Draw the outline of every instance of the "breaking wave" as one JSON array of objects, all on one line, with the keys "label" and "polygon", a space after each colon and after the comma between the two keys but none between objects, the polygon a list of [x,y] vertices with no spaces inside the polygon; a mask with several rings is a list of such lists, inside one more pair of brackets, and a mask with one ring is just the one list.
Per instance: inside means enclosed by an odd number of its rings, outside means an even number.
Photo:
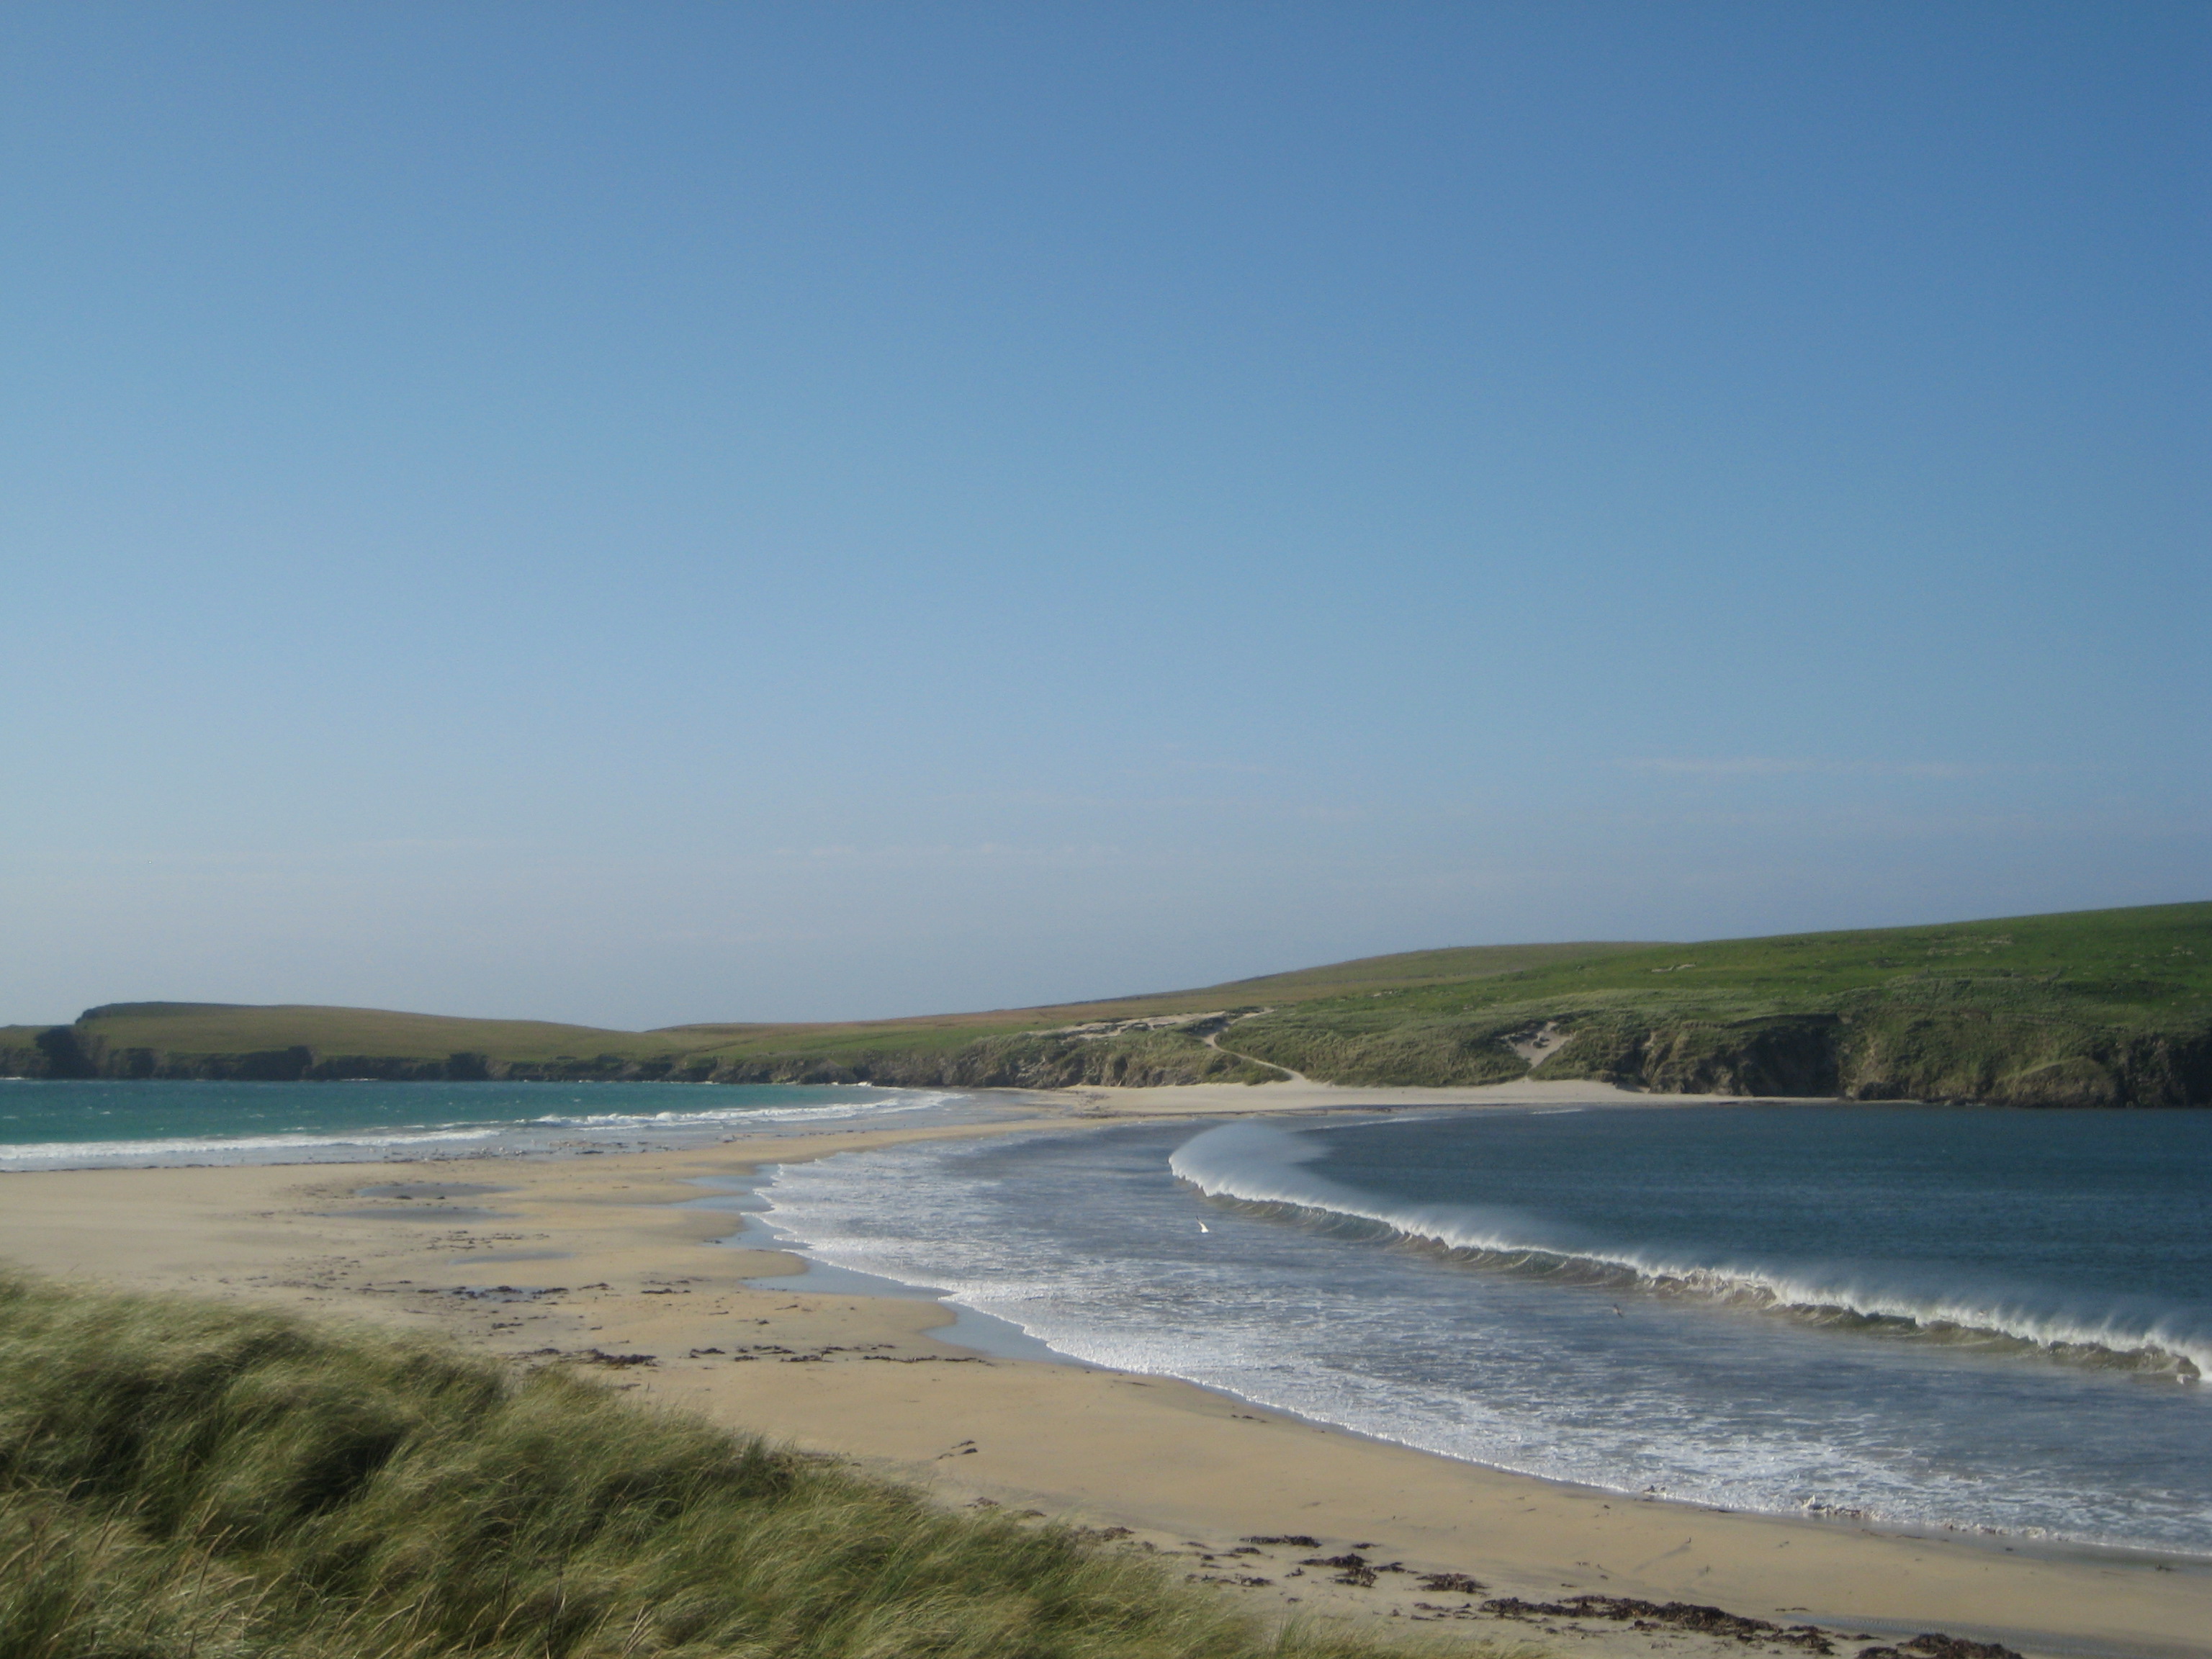
[{"label": "breaking wave", "polygon": [[82,1167],[112,1162],[175,1162],[188,1159],[245,1162],[261,1155],[308,1154],[323,1150],[351,1149],[380,1152],[392,1148],[485,1141],[498,1136],[502,1126],[490,1124],[343,1134],[290,1133],[223,1137],[179,1137],[134,1140],[35,1143],[0,1147],[0,1170]]},{"label": "breaking wave", "polygon": [[2199,1379],[2212,1368],[2212,1332],[2154,1305],[2084,1306],[2030,1287],[1965,1283],[1939,1269],[1881,1264],[1685,1260],[1665,1250],[1609,1241],[1504,1206],[1401,1203],[1364,1193],[1310,1168],[1328,1151],[1319,1140],[1261,1122],[1243,1121],[1205,1132],[1179,1148],[1169,1160],[1173,1175],[1206,1195],[1259,1212],[1296,1218],[1340,1235],[1419,1247],[1471,1267],[1620,1291],[1694,1299],[1784,1315],[1807,1324],[1869,1334],[2033,1352],[2079,1365]]},{"label": "breaking wave", "polygon": [[290,1163],[439,1155],[441,1152],[544,1151],[560,1146],[659,1133],[700,1135],[768,1124],[805,1124],[865,1117],[887,1116],[944,1106],[963,1098],[956,1093],[885,1093],[878,1097],[802,1105],[719,1107],[688,1111],[551,1114],[478,1121],[105,1139],[70,1139],[0,1145],[0,1171],[149,1164]]},{"label": "breaking wave", "polygon": [[647,1128],[672,1126],[705,1127],[724,1124],[738,1127],[768,1121],[818,1121],[861,1116],[877,1116],[929,1109],[962,1097],[952,1093],[927,1094],[909,1099],[890,1098],[842,1102],[816,1106],[740,1107],[688,1112],[666,1111],[653,1114],[545,1115],[529,1121],[536,1125],[601,1128]]}]

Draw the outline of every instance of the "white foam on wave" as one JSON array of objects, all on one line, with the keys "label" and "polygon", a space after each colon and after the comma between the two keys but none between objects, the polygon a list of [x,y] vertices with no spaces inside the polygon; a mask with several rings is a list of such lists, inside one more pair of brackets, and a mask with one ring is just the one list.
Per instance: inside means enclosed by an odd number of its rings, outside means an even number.
[{"label": "white foam on wave", "polygon": [[[1996,1527],[2009,1533],[2208,1553],[2212,1520],[2193,1480],[2145,1494],[2130,1484],[2129,1458],[2045,1468],[2014,1448],[2049,1437],[2050,1415],[2009,1416],[2021,1401],[2103,1386],[2064,1367],[1959,1365],[1919,1345],[1842,1344],[1768,1320],[1720,1320],[1680,1303],[1623,1323],[1587,1315],[1593,1298],[1557,1294],[1540,1277],[1509,1273],[1441,1279],[1431,1264],[1363,1242],[1382,1237],[1374,1224],[1284,1228],[1257,1210],[1223,1218],[1200,1240],[1190,1188],[1163,1179],[1171,1143],[1143,1164],[1118,1157],[1115,1141],[1146,1132],[1121,1128],[1023,1139],[1019,1153],[975,1144],[908,1145],[780,1166],[760,1192],[781,1246],[836,1266],[899,1280],[1003,1320],[1084,1364],[1183,1379],[1274,1408],[1441,1455],[1552,1479],[1737,1509],[1852,1513],[1895,1525]],[[2097,1398],[2125,1408],[2087,1438],[2126,1450],[2143,1430],[2145,1408],[2194,1410],[2197,1391],[2128,1389]],[[1313,1139],[1286,1135],[1245,1143],[1271,1153],[1284,1192],[1327,1147]],[[1993,1376],[2002,1407],[1982,1413],[1971,1402]]]},{"label": "white foam on wave", "polygon": [[0,1148],[0,1168],[57,1167],[106,1160],[135,1159],[174,1160],[244,1153],[293,1152],[336,1148],[374,1148],[489,1139],[497,1135],[503,1126],[493,1125],[323,1134],[293,1132],[253,1136],[173,1138],[139,1140],[37,1143]]},{"label": "white foam on wave", "polygon": [[1576,1231],[1499,1206],[1393,1204],[1331,1180],[1308,1167],[1326,1154],[1318,1141],[1268,1124],[1245,1121],[1203,1133],[1170,1156],[1170,1170],[1207,1196],[1371,1223],[1390,1233],[1486,1266],[1628,1284],[1652,1293],[1692,1296],[1838,1323],[1853,1321],[1954,1340],[1980,1337],[2018,1342],[2063,1358],[2172,1371],[2186,1379],[2212,1372],[2212,1332],[2177,1327],[2171,1315],[2067,1305],[2063,1297],[1912,1282],[1909,1269],[1725,1261],[1689,1261],[1598,1241]]},{"label": "white foam on wave", "polygon": [[549,1130],[581,1136],[628,1133],[700,1131],[892,1115],[942,1106],[963,1098],[954,1092],[805,1105],[714,1108],[696,1111],[560,1115],[469,1123],[365,1127],[358,1129],[85,1141],[82,1140],[0,1145],[0,1170],[96,1167],[119,1163],[168,1164],[213,1161],[238,1163],[312,1161],[316,1155],[357,1152],[381,1155],[412,1147],[506,1143],[542,1149]]},{"label": "white foam on wave", "polygon": [[740,1126],[764,1121],[804,1121],[836,1120],[861,1115],[879,1116],[927,1109],[949,1103],[962,1097],[945,1092],[890,1104],[874,1099],[808,1106],[711,1109],[704,1111],[638,1114],[545,1115],[528,1121],[535,1125],[588,1128]]}]

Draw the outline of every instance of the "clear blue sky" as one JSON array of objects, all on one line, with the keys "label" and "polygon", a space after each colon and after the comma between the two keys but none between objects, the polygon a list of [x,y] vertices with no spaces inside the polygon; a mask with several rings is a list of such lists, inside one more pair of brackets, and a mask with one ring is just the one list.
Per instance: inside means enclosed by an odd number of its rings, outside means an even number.
[{"label": "clear blue sky", "polygon": [[2212,9],[2200,4],[1656,4],[1474,5],[28,4],[0,13],[0,1019],[57,1018],[109,999],[300,1000],[612,1023],[888,1014],[1166,988],[1402,948],[1541,938],[1711,938],[2212,896],[2212,382],[2207,347]]}]

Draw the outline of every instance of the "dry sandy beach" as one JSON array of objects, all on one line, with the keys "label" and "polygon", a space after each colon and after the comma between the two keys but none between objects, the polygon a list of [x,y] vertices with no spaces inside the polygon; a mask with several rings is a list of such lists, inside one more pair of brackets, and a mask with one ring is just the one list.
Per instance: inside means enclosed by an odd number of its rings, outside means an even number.
[{"label": "dry sandy beach", "polygon": [[[736,1228],[728,1212],[680,1207],[704,1178],[915,1138],[1063,1129],[1072,1119],[1597,1098],[1667,1103],[1571,1083],[1457,1091],[1346,1090],[1291,1084],[1027,1096],[1033,1115],[991,1127],[750,1135],[682,1152],[379,1164],[46,1172],[0,1176],[0,1260],[63,1278],[262,1302],[433,1332],[505,1352],[592,1365],[636,1398],[693,1411],[927,1485],[948,1504],[988,1503],[1107,1530],[1260,1609],[1420,1622],[1424,1630],[1573,1650],[1741,1651],[1738,1639],[1551,1616],[1504,1620],[1475,1610],[1491,1596],[1549,1602],[1578,1594],[1708,1603],[1780,1626],[1819,1625],[1843,1653],[1929,1630],[1999,1640],[2030,1654],[2212,1655],[2212,1567],[1718,1511],[1506,1475],[1297,1420],[1164,1378],[978,1354],[932,1336],[951,1316],[930,1301],[753,1287],[747,1280],[799,1270],[793,1256],[717,1245]],[[1385,1568],[1369,1588],[1299,1560],[1350,1550]],[[1418,1574],[1468,1574],[1479,1594],[1423,1589]]]}]

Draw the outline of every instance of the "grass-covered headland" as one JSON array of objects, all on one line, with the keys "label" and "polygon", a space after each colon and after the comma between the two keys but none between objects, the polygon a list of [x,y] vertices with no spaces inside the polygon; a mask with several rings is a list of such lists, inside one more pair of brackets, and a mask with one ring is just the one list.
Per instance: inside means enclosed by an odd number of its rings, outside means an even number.
[{"label": "grass-covered headland", "polygon": [[1206,1592],[1066,1528],[937,1508],[913,1492],[633,1404],[557,1369],[520,1375],[488,1358],[211,1304],[94,1293],[0,1278],[0,1659],[1048,1659],[1352,1658],[1395,1650],[1345,1636],[1265,1633]]},{"label": "grass-covered headland", "polygon": [[853,1082],[959,1087],[1264,1082],[1293,1069],[1322,1082],[1436,1085],[1538,1078],[1587,1077],[1667,1091],[2076,1105],[2212,1105],[2212,902],[1680,945],[1562,944],[1411,952],[1180,992],[1076,1005],[836,1024],[702,1024],[641,1032],[333,1008],[131,1003],[91,1009],[70,1027],[0,1027],[0,1073],[46,1077],[660,1079],[700,1082]]},{"label": "grass-covered headland", "polygon": [[[1237,1024],[1231,1040],[1239,1051],[1337,1081],[1419,1083],[1589,1077],[1661,1091],[2090,1106],[2212,1105],[2212,902],[1905,928],[1787,936],[1647,948],[1457,983],[1394,988],[1281,1007]],[[1513,1042],[1550,1038],[1531,1073]]]}]

